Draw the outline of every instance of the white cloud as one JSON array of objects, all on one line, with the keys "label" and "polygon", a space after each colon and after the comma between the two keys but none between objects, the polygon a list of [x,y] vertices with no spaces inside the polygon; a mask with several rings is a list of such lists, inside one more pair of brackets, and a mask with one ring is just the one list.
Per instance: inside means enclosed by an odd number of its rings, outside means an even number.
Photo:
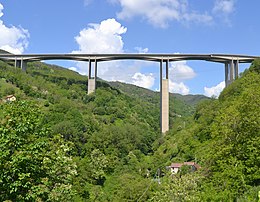
[{"label": "white cloud", "polygon": [[0,17],[4,16],[3,15],[3,11],[2,13],[3,7],[3,6],[0,2]]},{"label": "white cloud", "polygon": [[68,69],[73,71],[77,71],[77,68],[75,67],[69,67]]},{"label": "white cloud", "polygon": [[[123,53],[123,41],[121,35],[126,33],[127,29],[114,19],[108,19],[103,21],[99,24],[89,24],[88,27],[80,31],[79,35],[75,37],[75,39],[79,46],[79,50],[72,52],[75,53]],[[105,79],[112,80],[114,76],[107,76],[104,78],[105,75],[111,75],[115,73],[115,69],[117,69],[117,62],[112,62],[114,63],[108,62],[110,63],[99,63],[99,69],[98,67],[99,74],[98,76]],[[88,66],[83,62],[79,62],[77,65],[77,70],[82,74],[86,74],[88,71]]]},{"label": "white cloud", "polygon": [[[72,52],[75,53],[123,53],[124,51],[123,47],[124,43],[121,35],[126,33],[127,29],[114,19],[108,19],[103,21],[99,24],[89,24],[87,28],[83,29],[75,39],[79,46],[79,50]],[[130,62],[124,61],[115,61],[111,62],[98,63],[98,77],[110,81],[120,81],[133,84],[144,87],[149,88],[153,85],[154,79],[152,75],[146,75],[140,73],[141,63]],[[88,64],[85,62],[78,62],[77,65],[77,71],[82,74],[88,74]],[[141,48],[137,50],[144,52],[148,51],[148,48],[143,49]],[[74,68],[71,70],[75,70]]]},{"label": "white cloud", "polygon": [[178,83],[182,82],[186,80],[189,80],[195,77],[196,75],[196,74],[192,68],[187,65],[186,61],[179,61],[177,62],[173,62],[171,63],[171,67],[169,69],[169,73],[173,81]]},{"label": "white cloud", "polygon": [[148,48],[136,47],[135,46],[135,50],[139,53],[146,53],[150,50]]},{"label": "white cloud", "polygon": [[[29,34],[28,30],[24,29],[20,27],[10,26],[12,27],[7,27],[1,19],[0,21],[0,49],[2,49],[10,52],[16,54],[21,54],[28,45],[28,42]],[[3,11],[2,13],[3,7],[3,6],[4,5],[0,4],[0,17],[3,16]]]},{"label": "white cloud", "polygon": [[[108,81],[120,81],[128,83],[133,83],[133,78],[132,80],[133,75],[137,72],[140,72],[141,67],[134,64],[135,65],[131,64],[134,62],[122,61],[105,61],[107,62],[102,62],[98,63],[97,74],[98,77]],[[88,69],[89,65],[88,62],[77,62],[76,67],[74,67],[68,68],[74,71],[76,71],[83,75],[88,75]],[[94,74],[94,63],[92,63],[92,77]]]},{"label": "white cloud", "polygon": [[190,94],[189,93],[190,90],[189,89],[183,82],[177,83],[170,80],[169,81],[169,91],[172,93],[178,93],[184,95]]},{"label": "white cloud", "polygon": [[235,0],[215,0],[215,2],[214,6],[212,10],[213,14],[215,14],[216,17],[218,17],[228,25],[231,26],[232,24],[230,19],[230,15],[235,11]]},{"label": "white cloud", "polygon": [[126,33],[127,29],[114,19],[108,19],[103,21],[99,24],[89,24],[88,27],[80,31],[79,35],[75,37],[75,39],[79,46],[79,50],[77,51],[73,51],[73,53],[119,53],[123,52],[123,43],[121,35],[125,33]]},{"label": "white cloud", "polygon": [[[108,19],[103,21],[99,24],[90,24],[87,28],[83,29],[75,39],[79,46],[79,50],[72,52],[75,53],[123,53],[124,51],[122,34],[126,33],[127,29],[114,19]],[[104,62],[98,63],[98,77],[110,81],[120,81],[137,85],[142,87],[149,88],[153,87],[155,80],[155,76],[152,74],[145,74],[141,72],[141,68],[149,64],[148,62],[132,61],[118,61],[114,62]],[[170,81],[170,91],[183,94],[189,94],[189,88],[182,82],[194,78],[196,75],[192,68],[187,65],[185,60],[180,62],[175,62],[171,63],[171,67],[169,69],[169,73],[172,78]],[[85,62],[79,62],[77,65],[77,71],[83,74],[88,74],[88,64]],[[148,53],[148,48],[137,47],[134,49],[141,53]]]},{"label": "white cloud", "polygon": [[216,0],[214,5],[213,12],[216,13],[225,14],[223,15],[231,14],[235,9],[235,1],[233,0]]},{"label": "white cloud", "polygon": [[205,24],[211,24],[213,20],[213,17],[210,15],[206,13],[204,14],[200,14],[196,12],[190,12],[192,13],[187,13],[183,14],[183,18],[182,16],[183,20],[185,20],[187,22],[193,22]]},{"label": "white cloud", "polygon": [[209,87],[204,87],[204,95],[208,96],[209,97],[216,96],[217,98],[225,87],[225,83],[223,80],[222,82],[215,86],[208,88]]},{"label": "white cloud", "polygon": [[182,94],[184,95],[189,94],[190,90],[189,87],[184,84],[184,81],[189,80],[195,77],[196,75],[196,74],[193,69],[189,66],[187,65],[186,61],[180,61],[176,62],[172,62],[170,67],[169,70],[169,91],[173,93],[177,93]]},{"label": "white cloud", "polygon": [[154,74],[150,74],[146,75],[139,72],[137,73],[135,73],[133,77],[132,76],[133,82],[131,82],[135,85],[146,88],[151,88],[154,84],[155,79],[153,75]]},{"label": "white cloud", "polygon": [[136,16],[141,17],[146,20],[150,23],[157,27],[167,27],[170,21],[191,22],[196,22],[209,23],[212,21],[212,17],[206,13],[202,14],[195,11],[189,11],[188,4],[188,0],[116,0],[121,4],[122,10],[116,15],[120,19],[130,19]]}]

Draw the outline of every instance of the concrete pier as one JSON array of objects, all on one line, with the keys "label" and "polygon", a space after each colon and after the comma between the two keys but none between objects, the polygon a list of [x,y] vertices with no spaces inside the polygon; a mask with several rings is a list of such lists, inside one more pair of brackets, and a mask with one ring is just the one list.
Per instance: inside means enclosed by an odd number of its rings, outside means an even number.
[{"label": "concrete pier", "polygon": [[161,91],[161,131],[162,133],[166,133],[169,129],[169,86],[168,79],[163,79],[161,83],[162,86]]},{"label": "concrete pier", "polygon": [[226,87],[231,84],[234,80],[238,78],[239,74],[239,60],[233,60],[233,59],[230,61],[225,63],[225,83]]},{"label": "concrete pier", "polygon": [[239,62],[237,59],[234,64],[235,78],[236,80],[239,76]]},{"label": "concrete pier", "polygon": [[88,83],[88,95],[95,92],[96,88],[96,84],[97,72],[97,62],[95,59],[94,73],[94,77],[91,76],[92,67],[91,62],[91,60],[89,60],[89,68]]},{"label": "concrete pier", "polygon": [[160,63],[160,121],[161,131],[163,134],[169,131],[169,91],[168,72],[168,66],[169,62],[167,59],[166,64],[166,68],[165,77],[167,78],[163,78],[163,60],[161,60]]},{"label": "concrete pier", "polygon": [[94,79],[88,79],[88,95],[94,92],[95,92],[96,86],[96,80]]},{"label": "concrete pier", "polygon": [[229,75],[229,64],[227,63],[225,63],[225,86],[227,87],[229,84],[229,77],[228,79]]},{"label": "concrete pier", "polygon": [[232,83],[234,79],[234,61],[232,61],[234,60],[230,61],[230,69],[229,67],[230,71],[230,78],[229,76],[230,83]]},{"label": "concrete pier", "polygon": [[24,71],[26,71],[27,67],[27,61],[25,61],[22,59],[16,59],[15,62],[15,67],[19,67],[20,68]]}]

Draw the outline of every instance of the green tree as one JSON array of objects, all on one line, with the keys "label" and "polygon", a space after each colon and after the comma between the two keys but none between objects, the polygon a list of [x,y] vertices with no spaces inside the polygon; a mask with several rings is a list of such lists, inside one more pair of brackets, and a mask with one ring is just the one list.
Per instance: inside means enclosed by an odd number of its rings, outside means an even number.
[{"label": "green tree", "polygon": [[23,201],[70,201],[74,193],[72,190],[72,178],[76,173],[76,165],[67,154],[70,151],[68,143],[65,143],[60,136],[50,137],[49,131],[42,123],[42,117],[38,107],[27,102],[18,102],[14,103],[1,105],[0,111],[5,115],[1,118],[0,135],[0,200]]},{"label": "green tree", "polygon": [[15,89],[13,87],[9,87],[4,90],[4,95],[11,95],[15,94]]},{"label": "green tree", "polygon": [[202,176],[200,174],[194,173],[191,173],[183,175],[180,177],[179,175],[175,176],[171,176],[167,175],[162,179],[162,183],[158,188],[158,190],[153,193],[153,197],[148,201],[164,202],[177,201],[175,202],[188,201],[200,201],[200,196],[199,196],[201,180],[202,180]]},{"label": "green tree", "polygon": [[259,156],[260,146],[259,144],[260,140],[260,101],[260,75],[258,71],[260,67],[256,68],[254,65],[244,76],[229,87],[226,91],[233,93],[228,96],[225,91],[220,101],[221,107],[210,127],[212,140],[205,145],[204,157],[206,157],[206,164],[208,168],[210,176],[206,181],[205,188],[204,200],[221,201],[235,200],[253,187],[260,185],[260,160]]}]

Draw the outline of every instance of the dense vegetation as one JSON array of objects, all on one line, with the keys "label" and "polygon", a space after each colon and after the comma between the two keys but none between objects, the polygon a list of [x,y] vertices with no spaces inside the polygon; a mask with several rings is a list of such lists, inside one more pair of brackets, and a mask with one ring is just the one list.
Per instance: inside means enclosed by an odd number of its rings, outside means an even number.
[{"label": "dense vegetation", "polygon": [[[256,60],[249,69],[236,81],[223,91],[219,99],[206,99],[200,96],[190,96],[170,95],[170,101],[171,111],[170,115],[171,129],[164,137],[159,133],[159,97],[157,93],[130,85],[118,83],[108,83],[98,80],[98,88],[94,94],[87,95],[86,90],[87,78],[69,70],[54,66],[36,62],[28,64],[27,72],[16,69],[11,65],[0,61],[0,96],[3,100],[0,106],[0,200],[19,201],[235,201],[257,201],[260,188],[260,160],[259,156],[260,128],[260,61]],[[186,161],[195,161],[203,167],[198,172],[191,172],[188,167],[176,175],[172,176],[167,167],[173,162],[183,162]],[[16,95],[17,101],[5,103],[4,99],[8,95]]]}]

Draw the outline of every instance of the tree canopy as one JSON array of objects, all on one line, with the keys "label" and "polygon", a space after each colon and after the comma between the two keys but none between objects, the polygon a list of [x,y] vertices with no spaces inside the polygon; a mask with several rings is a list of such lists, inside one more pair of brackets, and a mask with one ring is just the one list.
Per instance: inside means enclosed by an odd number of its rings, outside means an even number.
[{"label": "tree canopy", "polygon": [[[27,73],[17,69],[10,64],[0,61],[0,95],[2,99],[0,107],[0,201],[7,201],[255,201],[259,200],[260,182],[260,160],[259,156],[260,128],[260,60],[256,60],[243,74],[222,92],[218,99],[209,99],[202,96],[192,96],[170,95],[170,106],[172,110],[170,114],[171,129],[164,137],[159,131],[159,97],[158,93],[127,84],[108,82],[97,80],[98,88],[95,93],[87,96],[87,78],[70,70],[59,67],[38,62],[28,63]],[[202,167],[195,172],[188,166],[181,167],[177,174],[172,174],[169,169],[169,165],[174,162],[178,163],[189,162],[195,162]],[[3,99],[8,95],[13,95],[18,99],[14,102],[7,102]]]}]

